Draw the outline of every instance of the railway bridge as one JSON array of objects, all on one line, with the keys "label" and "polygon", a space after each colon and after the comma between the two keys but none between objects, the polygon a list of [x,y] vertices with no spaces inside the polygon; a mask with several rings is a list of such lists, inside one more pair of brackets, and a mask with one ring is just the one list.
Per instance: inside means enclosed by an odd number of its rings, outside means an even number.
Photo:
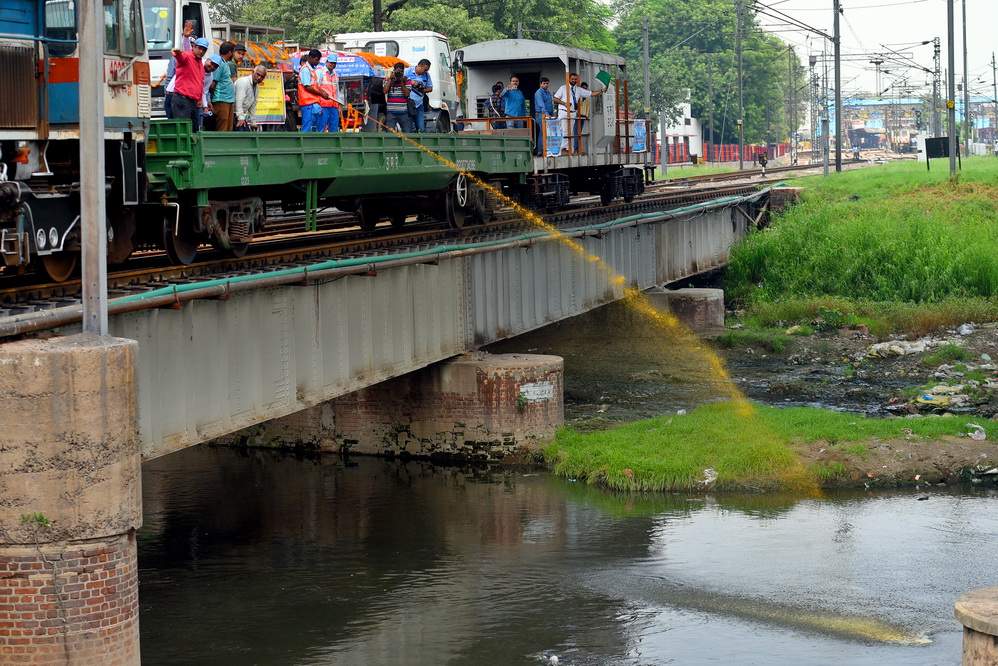
[{"label": "railway bridge", "polygon": [[[575,253],[561,240],[541,231],[469,243],[453,242],[419,250],[332,260],[222,278],[185,281],[111,300],[111,339],[75,335],[73,307],[45,311],[50,324],[63,322],[54,337],[32,337],[0,345],[0,387],[5,414],[0,441],[0,573],[0,604],[13,628],[0,650],[50,656],[56,664],[71,650],[78,663],[138,662],[136,531],[142,524],[140,462],[304,412],[309,422],[320,421],[330,401],[510,337],[571,317],[623,297],[628,286],[643,289],[674,282],[725,264],[731,247],[765,212],[777,192],[764,190],[562,231],[585,250]],[[506,368],[544,399],[545,381],[536,381],[537,368]]]}]

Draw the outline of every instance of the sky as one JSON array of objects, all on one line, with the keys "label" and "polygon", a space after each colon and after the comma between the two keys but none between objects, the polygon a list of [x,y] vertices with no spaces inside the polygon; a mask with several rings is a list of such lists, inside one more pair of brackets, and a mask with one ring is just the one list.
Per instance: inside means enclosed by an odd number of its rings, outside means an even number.
[{"label": "sky", "polygon": [[[938,37],[942,40],[941,67],[947,69],[947,0],[840,0],[844,11],[840,22],[843,54],[866,54],[886,51],[883,45],[912,57],[919,64],[931,70],[933,62],[933,46],[912,45]],[[998,49],[998,40],[995,30],[998,25],[998,0],[966,0],[968,16],[967,39],[971,93],[992,97],[992,52]],[[833,21],[832,0],[758,0],[762,4],[781,11],[802,22],[831,34]],[[863,58],[843,62],[843,89],[848,97],[861,91],[872,92],[876,87],[875,66]],[[822,38],[799,32],[786,32],[787,27],[774,18],[758,15],[757,21],[782,39],[798,48],[802,61],[807,66],[807,52],[820,52],[823,48]],[[931,91],[931,78],[924,73],[885,63],[881,67],[892,72],[881,76],[881,91],[889,87],[898,75],[909,78],[909,83],[922,89],[927,82]],[[963,75],[962,0],[954,0],[956,25],[955,52],[958,85]],[[945,98],[945,80],[941,95]]]}]

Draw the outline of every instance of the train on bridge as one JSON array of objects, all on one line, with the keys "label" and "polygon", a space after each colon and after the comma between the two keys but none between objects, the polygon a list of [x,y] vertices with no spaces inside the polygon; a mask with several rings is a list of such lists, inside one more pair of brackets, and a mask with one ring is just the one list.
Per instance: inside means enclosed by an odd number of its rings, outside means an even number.
[{"label": "train on bridge", "polygon": [[[427,214],[454,228],[488,219],[496,211],[498,191],[537,209],[554,209],[567,204],[570,192],[598,193],[604,203],[634,197],[644,189],[644,169],[651,166],[650,135],[641,146],[627,108],[626,65],[618,56],[526,40],[503,40],[468,47],[453,55],[441,53],[433,66],[451,67],[469,84],[516,75],[526,82],[538,82],[543,73],[559,84],[571,72],[582,71],[607,92],[591,109],[582,140],[553,133],[566,150],[552,150],[546,138],[558,120],[544,121],[544,155],[538,155],[532,116],[506,127],[464,113],[460,131],[403,135],[387,133],[193,132],[186,121],[151,120],[148,47],[144,38],[142,0],[105,0],[104,83],[108,262],[122,263],[138,248],[163,249],[174,263],[191,263],[202,246],[211,245],[235,256],[243,256],[254,236],[266,231],[269,206],[304,211],[306,229],[315,228],[316,212],[327,206],[355,213],[362,228],[372,230],[384,219],[399,228],[410,214]],[[87,161],[79,156],[78,10],[72,0],[7,0],[0,15],[0,89],[19,93],[0,95],[0,250],[5,272],[40,271],[57,283],[73,276],[80,248],[79,176]],[[465,109],[475,109],[475,92],[465,86]]]}]

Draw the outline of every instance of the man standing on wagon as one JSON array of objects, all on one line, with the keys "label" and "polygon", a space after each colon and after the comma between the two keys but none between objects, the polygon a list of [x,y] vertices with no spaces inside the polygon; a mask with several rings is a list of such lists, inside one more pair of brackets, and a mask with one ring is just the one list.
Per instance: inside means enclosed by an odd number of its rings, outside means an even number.
[{"label": "man standing on wagon", "polygon": [[321,99],[319,103],[322,109],[321,121],[318,132],[338,132],[340,128],[340,106],[338,89],[339,79],[335,70],[338,58],[336,52],[331,52],[324,58],[325,66],[317,70],[318,87],[328,94],[329,98]]}]

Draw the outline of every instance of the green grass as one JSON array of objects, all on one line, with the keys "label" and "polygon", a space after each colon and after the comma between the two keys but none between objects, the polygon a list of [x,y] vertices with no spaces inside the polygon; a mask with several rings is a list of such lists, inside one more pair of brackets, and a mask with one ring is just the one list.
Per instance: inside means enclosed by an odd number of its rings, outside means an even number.
[{"label": "green grass", "polygon": [[[952,364],[958,361],[966,361],[973,358],[973,354],[963,347],[952,343],[947,343],[937,348],[932,352],[924,356],[921,360],[922,364],[927,367],[937,367],[943,364]],[[963,370],[966,370],[965,365]]]},{"label": "green grass", "polygon": [[[959,435],[966,430],[967,417],[950,416],[913,419],[878,419],[813,408],[775,408],[756,404],[753,416],[740,415],[731,403],[713,403],[681,416],[664,416],[623,425],[615,429],[585,434],[564,428],[544,453],[557,474],[618,490],[697,490],[706,468],[713,468],[718,474],[716,489],[725,490],[752,488],[802,488],[825,481],[813,467],[805,470],[793,448],[794,443],[826,442],[831,446],[845,443],[847,451],[861,456],[859,444],[874,439],[902,438],[910,433],[928,439]],[[998,437],[998,422],[982,421],[990,441]]]},{"label": "green grass", "polygon": [[674,166],[669,166],[667,170],[667,175],[663,177],[661,172],[661,168],[656,169],[655,179],[662,179],[669,180],[687,178],[693,176],[709,175],[727,173],[737,171],[737,167],[721,164],[705,164],[701,163],[696,165]]},{"label": "green grass", "polygon": [[831,308],[861,321],[865,316],[880,332],[997,318],[998,302],[998,210],[998,160],[991,158],[966,159],[959,183],[948,183],[944,169],[926,173],[923,165],[907,162],[854,170],[826,178],[810,177],[794,181],[806,188],[801,202],[776,218],[770,228],[751,235],[733,250],[725,284],[729,298],[749,305],[750,315],[772,320],[773,313],[759,313],[767,307],[783,311],[780,321],[805,323],[816,316],[818,309],[834,302]]},{"label": "green grass", "polygon": [[968,298],[951,298],[935,303],[919,303],[880,302],[834,296],[783,298],[773,301],[758,297],[753,298],[745,318],[747,325],[759,328],[780,327],[801,323],[810,325],[814,322],[825,322],[815,328],[830,330],[827,317],[830,312],[838,312],[845,326],[866,326],[874,336],[883,337],[891,333],[906,333],[922,335],[944,328],[952,328],[966,322],[983,323],[998,320],[998,299]]},{"label": "green grass", "polygon": [[789,337],[779,330],[768,330],[751,328],[743,329],[729,329],[715,338],[715,343],[719,346],[725,348],[740,348],[751,347],[762,348],[774,353],[781,353],[785,350]]},{"label": "green grass", "polygon": [[839,461],[832,461],[827,463],[817,463],[809,467],[810,471],[814,474],[818,481],[824,483],[847,476],[848,471],[844,464]]}]

